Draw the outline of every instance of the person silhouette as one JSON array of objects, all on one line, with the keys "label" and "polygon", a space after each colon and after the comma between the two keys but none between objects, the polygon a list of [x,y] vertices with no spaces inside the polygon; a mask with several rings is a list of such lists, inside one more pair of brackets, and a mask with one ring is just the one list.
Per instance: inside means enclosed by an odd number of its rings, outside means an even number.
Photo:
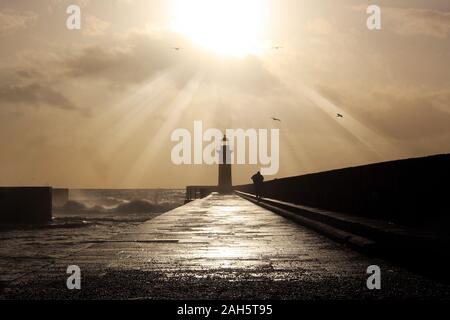
[{"label": "person silhouette", "polygon": [[251,177],[251,178],[253,181],[254,186],[255,190],[255,193],[258,203],[261,199],[262,197],[262,193],[264,178],[259,171],[258,172]]}]

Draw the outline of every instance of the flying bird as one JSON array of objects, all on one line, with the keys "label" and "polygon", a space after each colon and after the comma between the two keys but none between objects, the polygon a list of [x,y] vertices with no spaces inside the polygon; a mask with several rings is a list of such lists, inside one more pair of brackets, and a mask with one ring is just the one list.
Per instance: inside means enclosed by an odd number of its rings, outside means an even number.
[{"label": "flying bird", "polygon": [[284,48],[281,46],[275,46],[273,47],[272,48],[272,49],[277,50]]},{"label": "flying bird", "polygon": [[344,116],[342,114],[338,113],[336,117],[339,118],[344,118]]},{"label": "flying bird", "polygon": [[273,117],[271,119],[275,121],[281,122],[281,120],[277,118]]},{"label": "flying bird", "polygon": [[173,47],[172,49],[178,51],[182,49],[179,47]]}]

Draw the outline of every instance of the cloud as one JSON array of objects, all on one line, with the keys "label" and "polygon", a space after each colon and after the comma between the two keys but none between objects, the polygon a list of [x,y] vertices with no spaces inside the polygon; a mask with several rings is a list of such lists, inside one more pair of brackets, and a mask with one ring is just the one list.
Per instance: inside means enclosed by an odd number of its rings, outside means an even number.
[{"label": "cloud", "polygon": [[9,107],[7,110],[26,107],[38,107],[45,106],[67,110],[73,110],[77,109],[76,105],[64,90],[64,83],[62,83],[60,75],[61,71],[57,69],[58,62],[62,58],[57,55],[44,51],[30,50],[16,54],[17,62],[14,64],[0,68],[0,106],[3,108]]},{"label": "cloud", "polygon": [[318,86],[319,92],[344,110],[364,123],[382,134],[394,139],[414,141],[420,139],[433,139],[440,136],[448,136],[450,125],[450,90],[446,89],[440,90],[435,89],[390,87],[371,88],[360,88],[359,93],[355,87],[351,88],[340,86]]},{"label": "cloud", "polygon": [[[240,93],[259,97],[263,94],[269,94],[279,86],[279,82],[266,68],[261,59],[251,56],[244,59],[214,56],[195,47],[185,39],[170,35],[158,38],[148,34],[132,33],[125,36],[116,36],[108,42],[91,45],[71,45],[50,53],[36,50],[28,50],[17,55],[17,64],[0,69],[0,106],[9,108],[29,106],[45,106],[67,110],[76,110],[87,116],[90,110],[78,106],[105,103],[102,97],[114,87],[114,95],[126,94],[130,87],[139,86],[159,73],[166,72],[167,79],[172,82],[174,89],[183,88],[192,79],[199,76],[205,84],[213,83]],[[88,104],[79,93],[80,89],[91,98]],[[177,51],[172,49],[174,43],[181,46],[183,50]]]},{"label": "cloud", "polygon": [[3,104],[12,104],[15,106],[41,106],[46,105],[63,109],[71,110],[76,109],[73,103],[64,96],[64,95],[48,86],[40,85],[42,84],[32,83],[34,84],[22,85],[12,85],[0,86],[0,102]]},{"label": "cloud", "polygon": [[[168,34],[157,38],[148,34],[138,33],[133,34],[113,40],[108,44],[97,44],[84,47],[72,54],[64,60],[62,68],[66,77],[71,78],[86,78],[106,81],[118,87],[138,84],[150,78],[156,73],[171,68],[178,68],[180,72],[175,73],[173,80],[175,84],[183,85],[196,74],[203,74],[208,81],[215,81],[223,85],[236,88],[244,92],[253,92],[257,89],[264,89],[269,91],[279,85],[277,79],[268,71],[263,63],[259,58],[252,56],[242,59],[227,57],[218,57],[201,50],[193,45],[187,40],[176,35]],[[179,52],[172,49],[174,43],[183,48]]]},{"label": "cloud", "polygon": [[442,11],[410,8],[405,9],[395,8],[387,8],[386,11],[388,19],[392,21],[391,26],[394,32],[400,35],[408,36],[419,35],[429,36],[439,38],[445,38],[449,36],[450,32],[450,12],[446,12]]},{"label": "cloud", "polygon": [[161,43],[158,41],[149,41],[140,37],[136,38],[128,39],[121,41],[113,41],[108,45],[101,44],[85,46],[64,60],[62,66],[65,76],[69,78],[87,78],[95,80],[102,80],[118,86],[126,86],[141,83],[150,77],[156,72],[175,64],[176,60],[167,44]]},{"label": "cloud", "polygon": [[82,26],[82,31],[84,35],[93,36],[98,36],[103,35],[110,25],[110,23],[98,18],[95,16],[87,14],[85,17],[84,22]]},{"label": "cloud", "polygon": [[37,18],[37,14],[29,11],[25,12],[18,12],[7,10],[3,10],[5,11],[0,11],[0,36],[8,35],[16,31],[21,29],[25,29],[30,26],[35,22]]}]

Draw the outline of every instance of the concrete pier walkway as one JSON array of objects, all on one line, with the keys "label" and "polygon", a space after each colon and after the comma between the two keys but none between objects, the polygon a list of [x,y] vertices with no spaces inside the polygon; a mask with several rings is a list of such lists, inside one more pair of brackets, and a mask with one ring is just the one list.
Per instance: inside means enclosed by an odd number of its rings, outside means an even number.
[{"label": "concrete pier walkway", "polygon": [[[104,298],[145,299],[228,299],[237,298],[260,299],[270,298],[279,299],[373,299],[392,298],[396,299],[413,298],[450,297],[450,287],[446,285],[410,272],[380,259],[367,257],[235,195],[223,196],[214,194],[204,199],[198,200],[148,221],[133,230],[105,241],[89,244],[79,252],[29,274],[12,283],[0,294],[2,298],[72,298],[81,299]],[[68,265],[79,265],[82,275],[82,290],[68,290],[66,286],[66,269]],[[378,265],[382,271],[382,290],[368,290],[366,285],[367,269],[369,265]]]}]

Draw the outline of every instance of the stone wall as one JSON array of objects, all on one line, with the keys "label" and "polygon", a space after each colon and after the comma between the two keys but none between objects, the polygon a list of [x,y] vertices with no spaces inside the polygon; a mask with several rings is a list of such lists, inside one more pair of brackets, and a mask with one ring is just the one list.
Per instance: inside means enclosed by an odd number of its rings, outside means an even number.
[{"label": "stone wall", "polygon": [[[366,165],[298,176],[264,182],[264,196],[270,198],[333,211],[344,212],[374,218],[414,225],[429,222],[449,221],[450,209],[449,201],[450,197],[450,154],[402,160]],[[254,193],[253,186],[250,184],[236,187],[235,189],[245,192]]]},{"label": "stone wall", "polygon": [[52,187],[0,187],[0,223],[26,224],[43,223],[51,221],[52,217]]}]

